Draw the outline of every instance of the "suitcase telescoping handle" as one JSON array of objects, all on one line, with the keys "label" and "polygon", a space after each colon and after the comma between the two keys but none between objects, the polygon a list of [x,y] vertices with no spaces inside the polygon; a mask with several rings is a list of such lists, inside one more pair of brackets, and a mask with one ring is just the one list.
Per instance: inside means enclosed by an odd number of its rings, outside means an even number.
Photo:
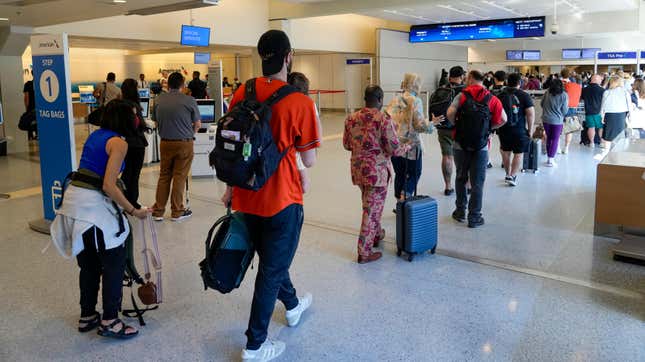
[{"label": "suitcase telescoping handle", "polygon": [[[407,193],[405,189],[405,184],[407,184],[409,160],[406,156],[405,160],[405,169],[404,174],[405,180],[403,193],[404,197],[403,198],[405,202],[407,199]],[[415,175],[418,170],[416,161],[417,162],[421,161],[420,160],[421,154],[419,147],[416,147],[416,154],[415,171],[414,169]],[[417,179],[417,183],[415,183],[414,197],[418,196],[417,195],[418,189],[418,180]],[[409,155],[409,151],[406,155]]]}]

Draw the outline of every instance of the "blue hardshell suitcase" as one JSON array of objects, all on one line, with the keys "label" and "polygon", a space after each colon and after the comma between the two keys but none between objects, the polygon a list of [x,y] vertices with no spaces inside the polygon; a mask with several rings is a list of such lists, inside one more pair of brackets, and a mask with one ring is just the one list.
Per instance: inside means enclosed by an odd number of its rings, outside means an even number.
[{"label": "blue hardshell suitcase", "polygon": [[415,255],[429,251],[433,254],[435,253],[438,239],[438,205],[436,200],[428,196],[414,196],[397,203],[396,226],[397,256],[401,256],[404,251],[408,256],[408,261],[412,261]]}]

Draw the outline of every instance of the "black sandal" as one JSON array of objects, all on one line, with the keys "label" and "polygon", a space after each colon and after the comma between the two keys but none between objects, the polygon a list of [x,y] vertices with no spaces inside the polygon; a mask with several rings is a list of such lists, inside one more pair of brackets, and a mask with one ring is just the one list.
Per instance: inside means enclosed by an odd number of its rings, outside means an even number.
[{"label": "black sandal", "polygon": [[[139,332],[138,330],[132,333],[126,333],[126,330],[131,327],[127,325],[118,318],[113,321],[110,325],[106,326],[102,324],[99,327],[98,331],[98,335],[105,337],[119,339],[129,339],[135,337]],[[120,323],[122,324],[122,328],[117,332],[115,332],[111,329]]]},{"label": "black sandal", "polygon": [[[88,332],[98,327],[100,323],[101,319],[100,313],[96,312],[95,313],[92,319],[83,320],[85,319],[79,319],[79,324],[78,331],[82,333]],[[79,325],[82,323],[86,324],[83,328]]]}]

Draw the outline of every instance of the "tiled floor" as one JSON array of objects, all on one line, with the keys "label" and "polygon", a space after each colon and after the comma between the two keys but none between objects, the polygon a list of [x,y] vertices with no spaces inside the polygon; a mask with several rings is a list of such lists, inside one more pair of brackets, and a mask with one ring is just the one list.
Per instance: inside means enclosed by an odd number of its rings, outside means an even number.
[{"label": "tiled floor", "polygon": [[[512,189],[503,185],[498,152],[491,153],[496,168],[488,171],[484,209],[487,225],[475,231],[454,223],[449,217],[455,200],[441,195],[438,148],[434,134],[428,137],[421,191],[440,200],[440,241],[438,254],[419,257],[412,263],[396,258],[392,238],[394,229],[393,198],[387,205],[383,223],[389,234],[382,262],[359,266],[354,262],[360,213],[359,193],[349,180],[348,157],[336,136],[342,129],[342,115],[326,114],[323,118],[327,139],[312,174],[312,193],[306,197],[304,230],[292,273],[297,289],[314,293],[314,305],[297,329],[285,327],[283,306],[277,305],[269,334],[288,343],[283,361],[460,361],[471,360],[518,361],[645,361],[645,267],[612,261],[610,251],[613,240],[592,236],[595,177],[594,151],[573,146],[569,155],[560,159],[559,167],[533,175],[521,175],[519,187]],[[196,216],[183,223],[164,222],[158,227],[164,268],[165,304],[147,316],[148,324],[137,339],[123,343],[104,340],[94,334],[81,335],[74,329],[78,314],[77,268],[74,261],[62,259],[52,248],[41,254],[48,237],[28,230],[27,222],[41,215],[40,196],[0,200],[0,277],[2,284],[0,359],[4,361],[174,360],[236,360],[243,345],[255,271],[251,271],[242,287],[228,296],[203,291],[196,264],[203,256],[203,241],[208,227],[224,210],[217,201],[223,188],[216,181],[200,179],[192,181],[191,206]],[[38,185],[38,165],[24,157],[0,158],[0,193]],[[142,201],[149,204],[153,198],[157,172],[151,167],[142,176]]]}]

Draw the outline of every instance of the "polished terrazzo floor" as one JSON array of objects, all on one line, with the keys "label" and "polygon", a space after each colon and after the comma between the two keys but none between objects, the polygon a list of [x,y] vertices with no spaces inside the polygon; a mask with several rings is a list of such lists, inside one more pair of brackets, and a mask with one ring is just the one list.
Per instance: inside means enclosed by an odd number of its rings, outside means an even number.
[{"label": "polished terrazzo floor", "polygon": [[[544,169],[537,175],[521,175],[518,188],[504,187],[498,152],[491,153],[496,168],[488,171],[484,208],[487,225],[474,231],[450,220],[454,199],[442,196],[438,150],[434,134],[428,137],[420,192],[437,198],[440,206],[440,240],[438,254],[420,257],[412,263],[396,258],[393,243],[394,215],[386,211],[383,221],[389,235],[382,262],[360,266],[355,263],[355,233],[360,222],[360,195],[349,178],[348,155],[341,147],[342,114],[325,114],[323,118],[326,140],[312,175],[313,187],[305,206],[305,225],[292,273],[297,289],[314,293],[314,305],[298,328],[286,328],[283,307],[278,305],[268,334],[287,343],[284,361],[645,361],[645,267],[612,261],[610,251],[615,240],[592,236],[595,177],[594,150],[573,146],[569,155],[560,158],[558,168]],[[252,293],[253,269],[240,289],[226,296],[203,290],[196,263],[203,257],[203,241],[210,224],[224,212],[218,200],[222,187],[212,180],[194,179],[191,186],[191,206],[196,215],[182,224],[166,221],[158,226],[164,269],[165,304],[149,315],[138,339],[123,343],[104,340],[94,334],[82,335],[75,331],[78,314],[77,268],[74,261],[62,259],[52,248],[41,254],[48,238],[28,229],[27,222],[41,215],[41,197],[33,192],[15,193],[12,199],[0,201],[0,276],[2,284],[0,359],[4,361],[95,361],[100,360],[191,361],[195,360],[224,361],[239,359]],[[39,166],[27,153],[0,159],[0,194],[38,186]],[[157,170],[150,166],[142,175],[142,201],[152,203]],[[386,210],[391,209],[395,201],[390,197]]]}]

